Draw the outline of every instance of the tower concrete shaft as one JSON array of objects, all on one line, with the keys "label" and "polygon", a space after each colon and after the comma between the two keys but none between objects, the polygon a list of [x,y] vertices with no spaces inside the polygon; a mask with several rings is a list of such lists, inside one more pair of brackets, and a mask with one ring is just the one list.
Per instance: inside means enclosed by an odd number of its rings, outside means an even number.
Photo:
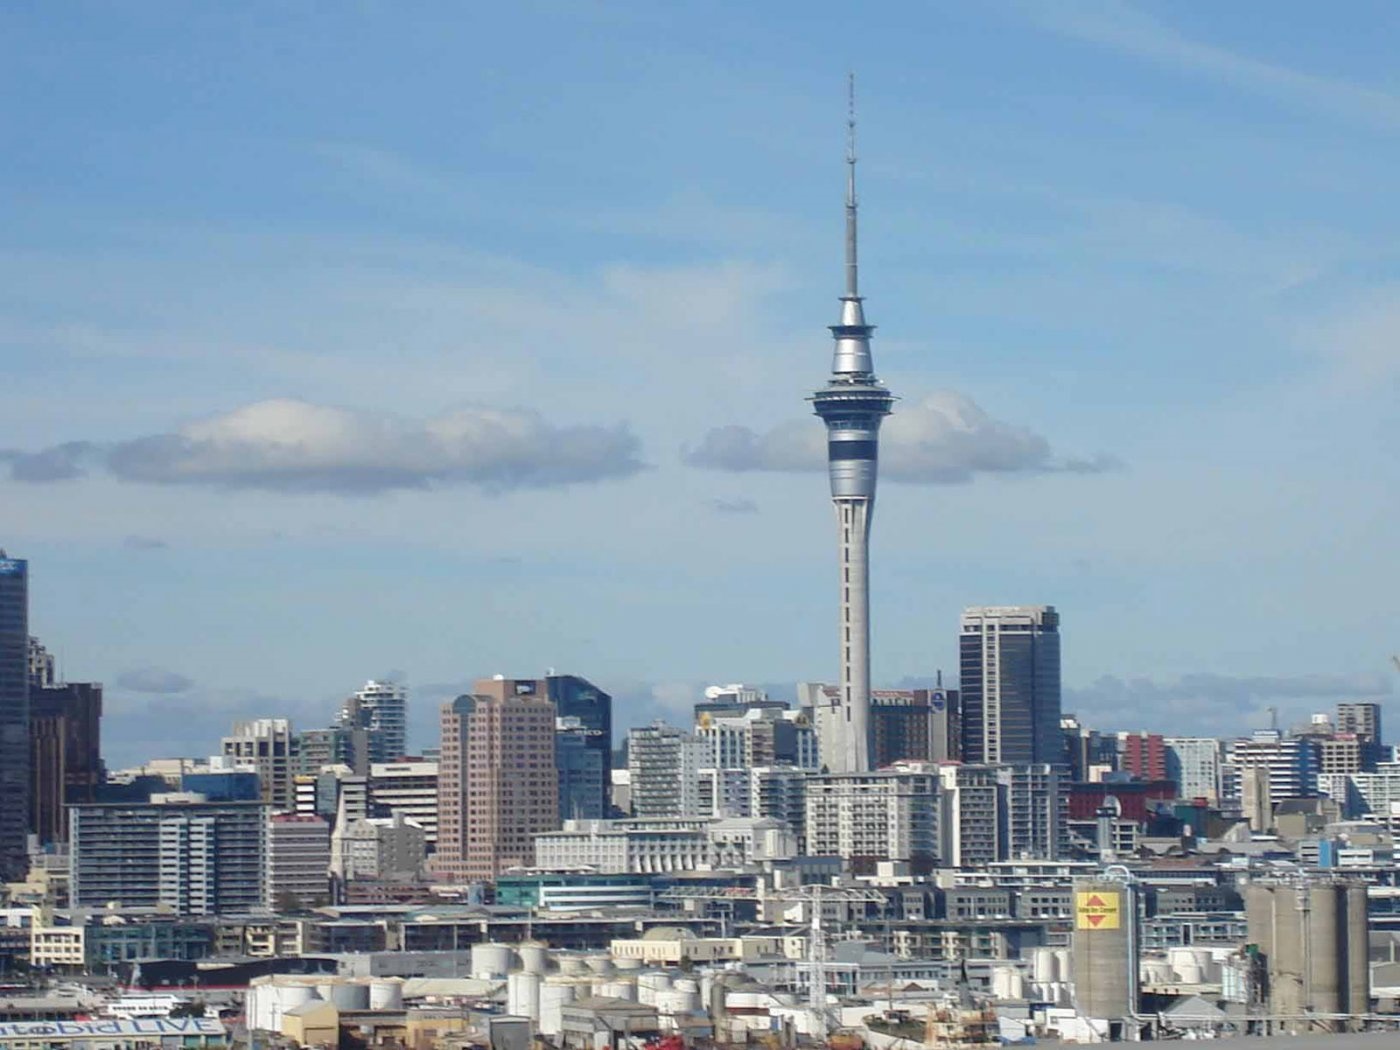
[{"label": "tower concrete shaft", "polygon": [[855,185],[854,91],[848,125],[845,251],[845,294],[841,296],[840,321],[831,327],[835,343],[831,375],[826,385],[811,396],[815,412],[827,426],[829,477],[837,519],[840,580],[840,702],[844,729],[840,754],[822,757],[832,772],[864,772],[870,768],[870,704],[869,535],[877,478],[879,427],[895,400],[874,374],[870,343],[873,326],[866,323],[859,289],[857,255],[857,203]]}]

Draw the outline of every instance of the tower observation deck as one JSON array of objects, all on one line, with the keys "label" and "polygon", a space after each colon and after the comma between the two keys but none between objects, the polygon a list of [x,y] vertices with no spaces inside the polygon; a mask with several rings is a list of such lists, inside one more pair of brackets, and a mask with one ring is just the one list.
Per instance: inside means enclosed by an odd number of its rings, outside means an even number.
[{"label": "tower observation deck", "polygon": [[869,537],[878,470],[878,436],[883,418],[891,412],[895,398],[876,377],[869,343],[874,327],[866,322],[858,282],[857,219],[854,94],[852,89],[846,157],[847,183],[845,206],[845,292],[841,297],[840,323],[830,326],[835,342],[831,373],[827,383],[810,397],[815,411],[827,427],[830,488],[838,524],[840,696],[841,753],[822,757],[832,772],[866,772],[870,766],[870,708]]}]

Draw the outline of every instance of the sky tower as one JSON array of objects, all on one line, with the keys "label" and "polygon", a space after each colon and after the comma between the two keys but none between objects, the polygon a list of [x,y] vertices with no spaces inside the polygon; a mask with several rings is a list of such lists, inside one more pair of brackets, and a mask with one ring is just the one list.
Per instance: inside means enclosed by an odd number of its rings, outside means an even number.
[{"label": "sky tower", "polygon": [[825,386],[811,396],[815,412],[827,426],[830,487],[838,524],[840,599],[839,647],[841,671],[838,716],[842,722],[840,754],[823,757],[832,772],[864,772],[870,768],[869,562],[868,541],[877,480],[879,428],[884,417],[890,413],[894,398],[875,376],[869,341],[874,327],[866,323],[858,283],[854,81],[851,77],[846,159],[847,183],[845,206],[845,285],[839,323],[830,327],[835,341],[831,376]]}]

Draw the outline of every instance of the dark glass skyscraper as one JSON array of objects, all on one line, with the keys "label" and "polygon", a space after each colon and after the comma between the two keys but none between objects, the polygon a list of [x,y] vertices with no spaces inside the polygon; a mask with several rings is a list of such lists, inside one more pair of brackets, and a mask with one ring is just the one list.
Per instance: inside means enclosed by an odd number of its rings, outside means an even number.
[{"label": "dark glass skyscraper", "polygon": [[27,561],[9,557],[0,549],[0,879],[12,881],[22,877],[27,868],[26,841],[30,811],[29,672],[28,596]]},{"label": "dark glass skyscraper", "polygon": [[963,757],[965,762],[1018,765],[1064,762],[1064,747],[1062,734],[1059,618],[1053,606],[968,607],[962,615],[960,651]]},{"label": "dark glass skyscraper", "polygon": [[559,777],[560,819],[600,819],[608,816],[612,762],[611,696],[583,678],[571,675],[550,675],[544,681],[546,697],[555,703],[557,717],[556,760]]}]

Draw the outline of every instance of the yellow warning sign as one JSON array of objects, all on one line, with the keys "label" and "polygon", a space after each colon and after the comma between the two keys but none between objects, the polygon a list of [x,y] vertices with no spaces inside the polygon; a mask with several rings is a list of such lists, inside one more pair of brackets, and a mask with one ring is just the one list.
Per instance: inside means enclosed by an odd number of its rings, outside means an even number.
[{"label": "yellow warning sign", "polygon": [[1083,930],[1115,930],[1120,928],[1120,895],[1112,893],[1090,892],[1076,892],[1075,896],[1076,928]]}]

